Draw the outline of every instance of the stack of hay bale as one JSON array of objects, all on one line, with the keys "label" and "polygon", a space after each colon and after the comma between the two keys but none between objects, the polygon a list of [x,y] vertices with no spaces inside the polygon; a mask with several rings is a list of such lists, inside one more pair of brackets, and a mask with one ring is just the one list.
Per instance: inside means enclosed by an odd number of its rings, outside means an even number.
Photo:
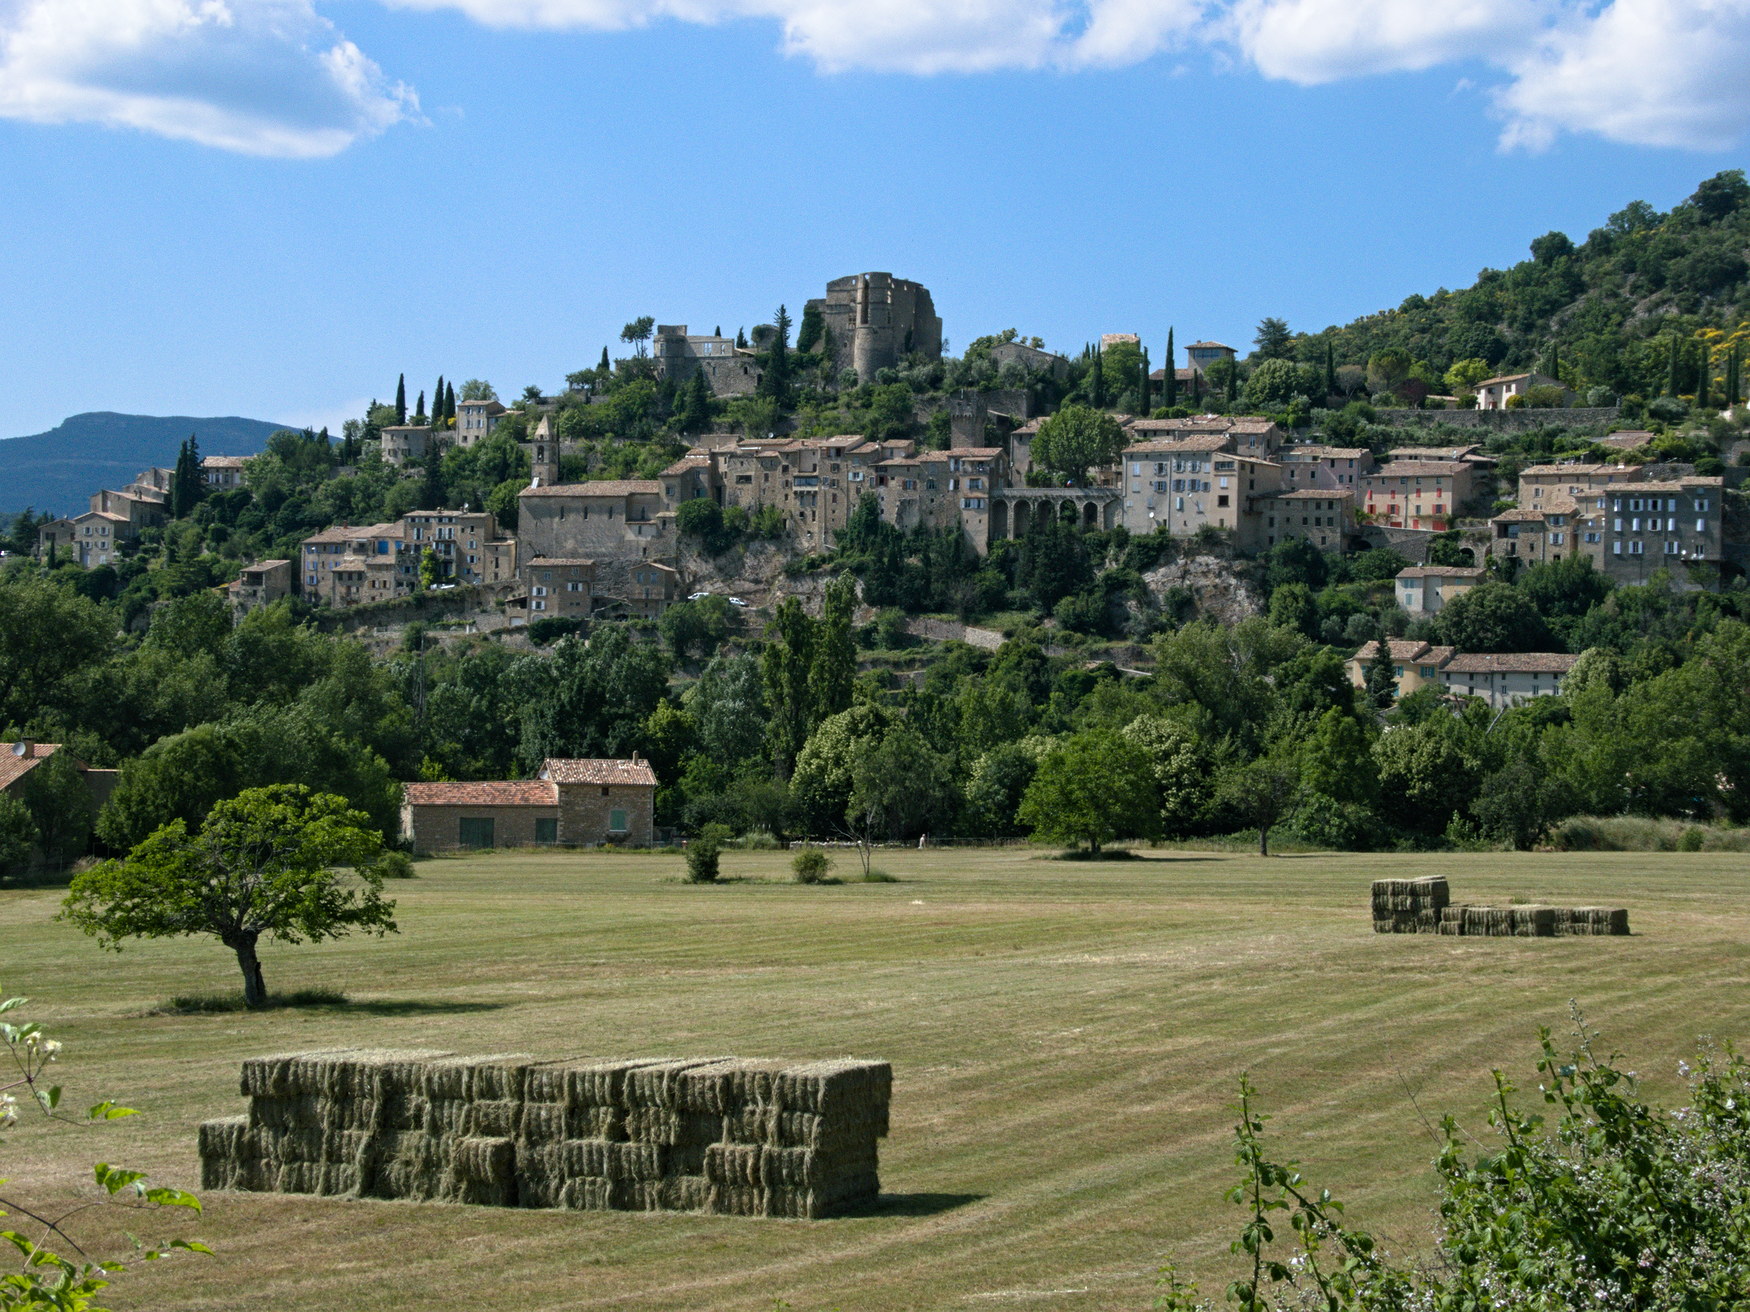
[{"label": "stack of hay bale", "polygon": [[1435,932],[1440,922],[1441,913],[1450,903],[1448,882],[1440,876],[1414,879],[1381,879],[1372,882],[1372,913],[1375,933],[1406,933]]},{"label": "stack of hay bale", "polygon": [[1371,899],[1374,930],[1381,933],[1437,933],[1446,935],[1539,937],[1605,935],[1629,935],[1627,909],[1591,907],[1566,908],[1534,905],[1495,907],[1450,903],[1447,882],[1442,878],[1413,879],[1381,879],[1372,882]]},{"label": "stack of hay bale", "polygon": [[204,1123],[200,1129],[203,1187],[569,1209],[676,1210],[751,1216],[820,1217],[871,1201],[879,1194],[877,1138],[887,1135],[892,1069],[885,1063],[844,1060],[796,1064],[731,1058],[543,1061],[521,1056],[460,1057],[438,1051],[340,1050],[252,1059],[243,1066],[242,1091],[250,1100],[248,1115]]}]

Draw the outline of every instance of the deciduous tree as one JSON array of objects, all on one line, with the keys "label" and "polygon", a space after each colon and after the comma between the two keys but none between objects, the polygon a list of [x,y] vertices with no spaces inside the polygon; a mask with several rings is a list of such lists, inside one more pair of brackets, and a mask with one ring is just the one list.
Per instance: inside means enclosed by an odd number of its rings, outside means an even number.
[{"label": "deciduous tree", "polygon": [[257,947],[263,937],[292,944],[342,937],[356,930],[377,935],[396,931],[392,903],[381,896],[382,878],[373,866],[383,847],[364,814],[349,809],[344,799],[295,785],[248,790],[216,806],[196,834],[179,820],[161,828],[120,860],[107,862],[73,879],[62,915],[111,950],[130,939],[206,935],[217,938],[234,952],[243,978],[246,1004],[257,1008],[268,1000]]}]

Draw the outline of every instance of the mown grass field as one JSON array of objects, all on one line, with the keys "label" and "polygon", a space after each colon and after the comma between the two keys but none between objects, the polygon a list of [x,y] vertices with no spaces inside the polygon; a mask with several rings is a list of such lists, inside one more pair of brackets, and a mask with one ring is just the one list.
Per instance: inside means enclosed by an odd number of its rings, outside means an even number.
[{"label": "mown grass field", "polygon": [[[0,1169],[16,1196],[46,1201],[91,1159],[145,1166],[164,1184],[196,1185],[195,1123],[239,1110],[237,1063],[252,1054],[334,1045],[410,1046],[559,1055],[867,1056],[894,1063],[893,1136],[883,1144],[884,1203],[871,1214],[814,1223],[657,1215],[580,1214],[215,1194],[195,1229],[219,1251],[131,1272],[112,1291],[120,1309],[676,1309],[1147,1308],[1158,1263],[1170,1255],[1215,1289],[1228,1271],[1231,1105],[1239,1072],[1249,1069],[1274,1117],[1273,1138],[1399,1252],[1428,1243],[1434,1143],[1418,1117],[1452,1110],[1484,1136],[1490,1066],[1505,1066],[1533,1088],[1537,1025],[1565,1028],[1570,997],[1661,1097],[1677,1092],[1676,1064],[1703,1034],[1740,1038],[1750,1023],[1750,857],[1712,854],[1261,858],[1176,852],[1133,863],[1071,864],[1012,849],[887,854],[895,884],[790,885],[784,853],[727,853],[723,886],[684,885],[678,859],[642,855],[504,854],[421,863],[419,880],[397,884],[399,936],[266,951],[269,989],[344,988],[351,1006],[257,1014],[148,1015],[171,994],[234,988],[234,962],[209,941],[153,942],[111,956],[55,920],[58,890],[0,892],[0,988],[36,999],[29,1012],[68,1042],[61,1077],[75,1103],[117,1094],[147,1114],[94,1131],[22,1126],[6,1138]],[[1628,939],[1481,940],[1372,934],[1366,905],[1373,876],[1445,873],[1457,899],[1627,904],[1636,936]]]}]

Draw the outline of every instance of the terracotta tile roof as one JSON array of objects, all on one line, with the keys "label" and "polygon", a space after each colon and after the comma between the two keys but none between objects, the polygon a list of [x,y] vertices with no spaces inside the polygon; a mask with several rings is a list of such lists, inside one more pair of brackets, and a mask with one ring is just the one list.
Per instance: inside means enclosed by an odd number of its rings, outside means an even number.
[{"label": "terracotta tile roof", "polygon": [[1125,448],[1126,455],[1133,451],[1152,454],[1193,453],[1208,453],[1225,450],[1230,441],[1224,433],[1197,435],[1168,439],[1154,439]]},{"label": "terracotta tile roof", "polygon": [[1234,421],[1231,425],[1230,431],[1239,432],[1266,432],[1279,427],[1274,421],[1263,419],[1240,419]]},{"label": "terracotta tile roof", "polygon": [[448,782],[430,782],[408,783],[404,785],[405,801],[412,806],[557,806],[556,790],[551,784],[540,780],[520,781]]},{"label": "terracotta tile roof", "polygon": [[338,526],[323,530],[304,539],[305,544],[315,543],[319,544],[345,542],[381,537],[401,537],[400,525],[395,522],[359,527]]},{"label": "terracotta tile roof", "polygon": [[1401,447],[1390,450],[1387,455],[1394,459],[1424,459],[1461,461],[1479,450],[1476,444],[1448,447]]},{"label": "terracotta tile roof", "polygon": [[572,558],[555,558],[537,557],[527,562],[527,567],[594,567],[597,563],[594,559]]},{"label": "terracotta tile roof", "polygon": [[1350,501],[1353,494],[1345,490],[1341,491],[1324,489],[1295,489],[1260,493],[1256,494],[1258,499],[1277,500],[1333,500]]},{"label": "terracotta tile roof", "polygon": [[[1436,650],[1424,641],[1404,639],[1388,639],[1387,644],[1390,657],[1393,661],[1415,661],[1426,653]],[[1366,661],[1374,659],[1377,642],[1367,642],[1351,658]]]},{"label": "terracotta tile roof", "polygon": [[662,495],[662,486],[658,480],[601,480],[582,483],[556,484],[525,488],[518,496],[523,497],[539,496],[594,497],[620,497],[638,495]]},{"label": "terracotta tile roof", "polygon": [[672,477],[681,475],[698,468],[708,468],[710,464],[709,457],[704,456],[689,455],[682,458],[662,471],[662,477]]},{"label": "terracotta tile roof", "polygon": [[1599,489],[1611,495],[1643,493],[1653,493],[1668,494],[1674,491],[1688,489],[1712,489],[1723,488],[1723,476],[1696,476],[1663,482],[1651,481],[1614,484],[1607,489]]},{"label": "terracotta tile roof", "polygon": [[1412,566],[1399,572],[1396,578],[1401,579],[1414,579],[1434,577],[1459,578],[1480,578],[1486,571],[1481,567],[1458,567]]},{"label": "terracotta tile roof", "polygon": [[539,778],[556,783],[613,785],[656,786],[656,777],[648,762],[641,759],[624,760],[620,759],[554,758],[544,761]]},{"label": "terracotta tile roof", "polygon": [[1185,349],[1210,348],[1216,348],[1224,350],[1234,350],[1235,348],[1229,347],[1224,344],[1213,341],[1201,341],[1188,344]]},{"label": "terracotta tile roof", "polygon": [[59,750],[59,743],[0,742],[0,791],[4,791],[42,761]]},{"label": "terracotta tile roof", "polygon": [[202,464],[203,468],[226,469],[242,468],[246,461],[246,457],[234,456],[210,455],[203,457]]},{"label": "terracotta tile roof", "polygon": [[1606,472],[1620,472],[1622,467],[1610,464],[1591,462],[1574,462],[1563,464],[1544,464],[1525,467],[1520,472],[1520,477],[1537,476],[1553,476],[1590,475]]},{"label": "terracotta tile roof", "polygon": [[1459,472],[1468,472],[1472,467],[1461,462],[1422,460],[1408,461],[1395,461],[1380,467],[1364,476],[1368,479],[1386,478],[1404,476],[1451,476]]},{"label": "terracotta tile roof", "polygon": [[1286,462],[1303,458],[1313,460],[1357,459],[1372,457],[1370,448],[1339,448],[1315,445],[1304,445],[1287,447],[1278,452],[1277,459]]},{"label": "terracotta tile roof", "polygon": [[1577,655],[1562,653],[1476,653],[1455,655],[1443,666],[1443,673],[1470,674],[1525,672],[1567,673],[1579,659]]},{"label": "terracotta tile roof", "polygon": [[987,459],[1004,455],[1004,449],[996,447],[971,447],[969,448],[951,448],[946,454],[954,457]]}]

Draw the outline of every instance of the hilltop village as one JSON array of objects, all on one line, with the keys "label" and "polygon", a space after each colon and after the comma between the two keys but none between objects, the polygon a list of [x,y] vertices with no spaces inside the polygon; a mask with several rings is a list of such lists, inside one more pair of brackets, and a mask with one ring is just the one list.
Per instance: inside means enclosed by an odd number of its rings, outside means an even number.
[{"label": "hilltop village", "polygon": [[[1423,421],[1537,418],[1548,424],[1613,429],[1562,460],[1518,465],[1506,487],[1486,438],[1506,426],[1476,428],[1477,441],[1427,447],[1413,428],[1390,450],[1320,441],[1290,415],[1246,413],[1237,348],[1207,340],[1187,345],[1182,368],[1147,370],[1137,336],[1111,333],[1075,361],[1006,334],[974,344],[997,386],[949,389],[892,425],[918,435],[802,434],[794,417],[776,419],[770,431],[705,431],[650,477],[575,476],[592,439],[565,435],[639,381],[704,405],[759,397],[775,361],[808,360],[847,391],[879,386],[902,369],[942,367],[942,324],[926,287],[883,272],[836,279],[805,310],[805,335],[790,352],[769,325],[740,340],[672,325],[629,328],[640,353],[548,397],[535,388],[510,407],[491,394],[455,399],[441,417],[381,407],[347,439],[349,459],[403,473],[441,464],[447,454],[510,444],[527,480],[484,505],[435,505],[372,524],[336,523],[303,537],[284,558],[244,562],[227,592],[241,611],[293,596],[327,608],[391,601],[437,585],[471,588],[517,623],[605,614],[654,618],[693,590],[682,550],[723,541],[725,524],[753,526],[798,559],[832,551],[860,508],[904,534],[953,532],[975,558],[1047,521],[1191,540],[1249,557],[1295,541],[1337,556],[1386,547],[1410,561],[1403,592],[1410,615],[1430,613],[1493,559],[1522,565],[1582,556],[1613,581],[1637,582],[1674,565],[1697,587],[1742,570],[1747,544],[1729,509],[1726,475],[1658,457],[1653,431],[1609,423],[1616,410],[1573,409],[1573,391],[1537,371],[1475,379],[1467,392],[1414,412]],[[86,512],[42,524],[35,551],[92,568],[119,563],[143,530],[161,528],[170,514],[177,470],[155,467],[122,489],[96,491]],[[249,484],[249,460],[209,454],[198,461],[202,489],[220,493]],[[1148,412],[1093,407],[1105,374],[1108,396]],[[1074,378],[1083,401],[1053,423]],[[1437,540],[1449,572],[1424,574]],[[1201,408],[1204,397],[1226,401],[1220,414]],[[1444,580],[1414,593],[1413,580]]]},{"label": "hilltop village", "polygon": [[1750,728],[1740,694],[1750,661],[1744,357],[1750,326],[1734,291],[1646,273],[1650,250],[1689,250],[1699,271],[1750,245],[1750,183],[1722,174],[1668,215],[1632,206],[1579,244],[1550,233],[1519,266],[1342,326],[1306,333],[1265,317],[1247,349],[1206,336],[1104,332],[1066,351],[1010,328],[953,347],[924,284],[874,271],[835,279],[801,308],[734,331],[633,318],[593,365],[511,397],[480,378],[395,388],[339,432],[278,430],[258,453],[202,450],[197,432],[167,461],[70,516],[17,515],[0,569],[1,694],[3,871],[128,850],[177,818],[191,825],[243,788],[291,783],[341,795],[385,838],[416,852],[511,845],[659,845],[716,832],[756,841],[1020,837],[1069,843],[1283,834],[1322,848],[1419,850],[1589,842],[1625,815],[1672,826],[1750,822]]}]

